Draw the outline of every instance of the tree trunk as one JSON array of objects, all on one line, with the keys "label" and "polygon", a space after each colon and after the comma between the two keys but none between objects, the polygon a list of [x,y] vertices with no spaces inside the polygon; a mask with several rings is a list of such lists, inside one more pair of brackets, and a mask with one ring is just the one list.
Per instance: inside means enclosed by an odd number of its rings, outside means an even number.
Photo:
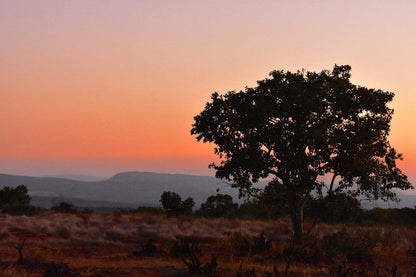
[{"label": "tree trunk", "polygon": [[303,201],[299,200],[295,200],[293,204],[291,213],[292,224],[294,232],[294,237],[295,241],[299,241],[302,239],[303,235],[303,213],[304,205]]}]

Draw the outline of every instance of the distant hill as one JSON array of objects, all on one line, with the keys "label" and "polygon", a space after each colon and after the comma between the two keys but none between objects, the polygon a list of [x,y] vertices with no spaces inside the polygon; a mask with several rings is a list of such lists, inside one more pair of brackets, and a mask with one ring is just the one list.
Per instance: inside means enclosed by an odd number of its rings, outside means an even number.
[{"label": "distant hill", "polygon": [[[174,191],[178,193],[183,197],[192,197],[196,203],[196,208],[210,196],[216,194],[216,189],[221,188],[220,193],[232,195],[235,200],[238,200],[238,191],[228,186],[222,181],[214,177],[179,174],[171,174],[133,171],[120,173],[108,179],[95,181],[83,181],[65,178],[49,177],[35,177],[0,174],[0,188],[4,186],[15,186],[23,184],[27,186],[30,194],[35,202],[41,206],[49,206],[57,201],[62,200],[71,201],[75,204],[82,207],[113,207],[118,206],[122,207],[149,206],[159,206],[160,195],[165,191]],[[398,203],[388,203],[380,201],[376,202],[363,202],[363,208],[383,207],[392,208],[410,207],[413,208],[416,204],[416,195],[408,195],[398,192],[398,197],[403,200]],[[264,182],[258,186],[264,186]]]},{"label": "distant hill", "polygon": [[109,178],[103,177],[93,176],[74,174],[61,174],[59,175],[38,176],[41,177],[47,177],[58,178],[69,179],[79,181],[93,182],[98,181],[102,181],[107,179]]},{"label": "distant hill", "polygon": [[5,174],[0,174],[0,187],[5,186],[15,186],[23,184],[28,187],[29,192],[31,196],[37,196],[53,198],[60,198],[64,199],[69,198],[81,199],[93,201],[103,201],[115,203],[140,204],[146,203],[154,205],[159,205],[160,196],[165,191],[174,191],[178,193],[183,197],[192,197],[198,206],[205,201],[207,197],[216,194],[216,189],[221,187],[221,193],[225,193],[237,196],[237,191],[225,186],[223,182],[215,177],[178,174],[168,174],[145,172],[125,172],[117,174],[106,180],[92,182],[80,181],[62,178],[50,177],[38,177],[20,176]]}]

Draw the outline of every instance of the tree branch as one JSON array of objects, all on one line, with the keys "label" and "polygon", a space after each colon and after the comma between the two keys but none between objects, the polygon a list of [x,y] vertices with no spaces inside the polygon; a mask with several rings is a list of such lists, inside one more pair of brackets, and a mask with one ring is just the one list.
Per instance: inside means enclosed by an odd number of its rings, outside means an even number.
[{"label": "tree branch", "polygon": [[334,172],[334,174],[332,178],[328,192],[328,194],[332,194],[334,184],[335,180],[338,175]]}]

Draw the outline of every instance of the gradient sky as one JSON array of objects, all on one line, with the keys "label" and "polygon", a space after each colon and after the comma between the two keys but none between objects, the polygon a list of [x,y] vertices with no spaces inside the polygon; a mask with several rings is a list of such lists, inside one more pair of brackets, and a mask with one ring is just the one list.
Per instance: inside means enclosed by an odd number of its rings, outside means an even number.
[{"label": "gradient sky", "polygon": [[200,112],[213,91],[225,92],[255,85],[256,80],[263,79],[274,69],[295,70],[303,68],[310,70],[331,69],[335,63],[352,65],[352,81],[357,84],[395,92],[396,96],[391,106],[395,109],[390,140],[406,159],[400,165],[412,179],[416,176],[416,93],[415,65],[416,61],[416,1],[196,1],[122,1],[90,0],[86,1],[0,0],[0,172],[33,175],[68,173],[109,176],[119,171],[140,170],[189,173],[209,175],[214,173],[207,169],[207,164],[215,159],[211,146],[198,143],[190,134],[193,116]]}]

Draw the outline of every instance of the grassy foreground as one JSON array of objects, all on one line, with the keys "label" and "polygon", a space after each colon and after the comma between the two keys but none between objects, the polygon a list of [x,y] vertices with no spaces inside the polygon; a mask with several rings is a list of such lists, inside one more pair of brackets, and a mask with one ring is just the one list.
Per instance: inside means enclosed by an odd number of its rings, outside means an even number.
[{"label": "grassy foreground", "polygon": [[[168,218],[164,216],[144,213],[130,214],[105,214],[85,213],[65,214],[46,211],[34,216],[13,216],[2,214],[0,220],[0,276],[204,276],[198,269],[205,269],[205,276],[211,276],[213,269],[217,276],[284,276],[285,271],[289,276],[413,276],[416,270],[416,229],[388,225],[372,226],[360,226],[356,224],[316,224],[303,243],[296,246],[292,244],[290,222],[286,219],[270,221],[216,218],[212,219],[188,217]],[[186,264],[198,268],[189,274],[189,268]],[[18,248],[22,254],[19,262]],[[307,221],[306,230],[311,225]]]}]

